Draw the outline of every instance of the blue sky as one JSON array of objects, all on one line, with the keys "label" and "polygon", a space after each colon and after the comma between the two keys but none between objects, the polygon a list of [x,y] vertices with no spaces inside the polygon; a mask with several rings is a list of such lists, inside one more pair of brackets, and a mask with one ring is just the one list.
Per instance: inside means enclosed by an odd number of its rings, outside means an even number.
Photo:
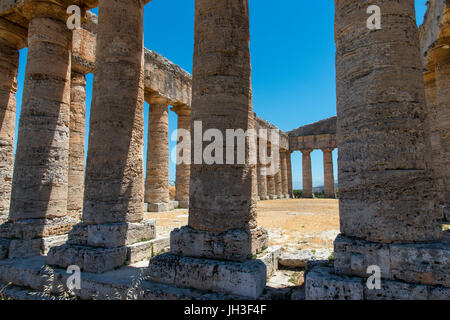
[{"label": "blue sky", "polygon": [[[254,110],[258,115],[278,126],[282,130],[288,131],[319,120],[336,115],[335,78],[335,50],[333,29],[334,19],[334,1],[328,0],[311,1],[285,0],[276,5],[270,0],[250,0],[252,75]],[[163,55],[189,72],[192,72],[194,16],[194,0],[154,0],[146,5],[144,25],[145,46]],[[319,150],[312,153],[313,182],[315,187],[323,184],[323,166],[322,152]],[[21,51],[17,100],[18,115],[20,110],[26,61],[26,49]],[[301,153],[295,152],[292,157],[294,188],[301,188]],[[425,11],[426,0],[416,0],[416,12],[418,24],[422,22]],[[88,75],[87,94],[87,117],[90,110],[93,75]],[[170,135],[177,127],[177,116],[170,111],[169,126]],[[170,180],[175,181],[175,164],[170,162]],[[148,106],[146,104],[144,113],[146,124],[145,131],[147,136]],[[335,177],[337,180],[337,150],[334,154],[335,168]],[[144,155],[146,159],[147,137],[146,136]],[[174,141],[170,145],[171,150],[176,146]],[[19,119],[17,116],[16,131]]]}]

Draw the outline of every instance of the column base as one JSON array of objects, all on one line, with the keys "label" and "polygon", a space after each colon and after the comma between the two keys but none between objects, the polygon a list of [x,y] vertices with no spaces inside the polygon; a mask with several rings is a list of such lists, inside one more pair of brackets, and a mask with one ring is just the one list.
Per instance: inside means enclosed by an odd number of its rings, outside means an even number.
[{"label": "column base", "polygon": [[316,266],[307,273],[305,281],[306,296],[306,300],[447,300],[450,295],[450,289],[439,286],[424,285],[407,283],[407,282],[388,280],[381,280],[381,289],[369,289],[364,278],[356,277],[352,277],[336,274],[332,267]]},{"label": "column base", "polygon": [[450,246],[449,242],[431,243],[399,244],[384,244],[352,239],[339,234],[335,241],[334,266],[336,273],[351,276],[355,276],[367,278],[372,274],[367,274],[367,267],[374,265],[379,266],[381,270],[381,275],[382,279],[391,280],[399,280],[411,283],[427,285],[440,285],[446,287],[450,287],[450,279],[449,275],[450,265]]},{"label": "column base", "polygon": [[184,257],[168,253],[157,256],[150,261],[149,268],[149,274],[150,280],[159,283],[185,288],[191,288],[203,291],[211,291],[215,293],[230,294],[252,299],[257,299],[262,293],[266,284],[266,267],[264,263],[258,260],[248,260],[244,262],[233,262]]},{"label": "column base", "polygon": [[0,259],[11,259],[26,258],[45,254],[49,251],[51,247],[61,245],[67,241],[67,234],[78,221],[70,217],[62,217],[51,219],[30,219],[14,221],[14,222],[9,221],[0,225]]},{"label": "column base", "polygon": [[268,247],[269,243],[268,232],[262,227],[258,227],[252,230],[247,230],[237,229],[222,233],[212,233],[204,231],[200,231],[189,227],[183,227],[180,229],[174,229],[171,233],[171,253],[189,257],[224,260],[237,261],[243,261],[253,258],[251,256],[261,252]]},{"label": "column base", "polygon": [[171,201],[167,203],[150,203],[146,204],[147,210],[147,212],[163,212],[172,211],[178,208],[179,206],[179,201]]},{"label": "column base", "polygon": [[69,234],[69,239],[65,245],[51,248],[47,257],[47,264],[63,268],[73,265],[79,266],[81,270],[94,273],[103,273],[114,269],[125,264],[128,259],[136,260],[135,256],[142,256],[142,251],[149,252],[145,249],[152,249],[152,243],[147,243],[156,236],[156,224],[155,220],[144,220],[140,223],[118,223],[93,225],[77,224]]}]

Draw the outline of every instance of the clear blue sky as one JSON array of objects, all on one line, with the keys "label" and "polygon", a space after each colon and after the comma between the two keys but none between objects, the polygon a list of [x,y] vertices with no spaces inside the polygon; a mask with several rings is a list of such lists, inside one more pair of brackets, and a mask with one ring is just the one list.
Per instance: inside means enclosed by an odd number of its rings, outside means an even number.
[{"label": "clear blue sky", "polygon": [[[274,5],[274,1],[264,0],[250,0],[251,28],[252,77],[253,87],[254,110],[260,116],[286,131],[336,115],[335,78],[335,50],[333,29],[334,19],[334,1],[327,0],[311,1],[285,0]],[[144,27],[146,47],[163,55],[189,72],[192,72],[194,16],[194,0],[154,0],[146,5]],[[313,181],[315,187],[323,184],[323,168],[321,151],[314,151],[312,155]],[[26,49],[21,51],[17,100],[17,108],[20,115],[21,100],[26,61]],[[294,188],[301,188],[301,155],[297,151],[292,158]],[[421,24],[426,8],[426,0],[416,0],[417,22]],[[93,77],[89,74],[87,89],[87,114],[89,117]],[[171,134],[177,127],[177,116],[170,111],[169,128]],[[175,181],[175,164],[170,163],[170,180]],[[337,180],[337,151],[334,155],[335,165],[335,177]],[[146,134],[148,119],[148,104],[145,108]],[[174,148],[175,143],[171,142],[170,149]],[[17,119],[16,132],[18,127],[18,116]]]}]

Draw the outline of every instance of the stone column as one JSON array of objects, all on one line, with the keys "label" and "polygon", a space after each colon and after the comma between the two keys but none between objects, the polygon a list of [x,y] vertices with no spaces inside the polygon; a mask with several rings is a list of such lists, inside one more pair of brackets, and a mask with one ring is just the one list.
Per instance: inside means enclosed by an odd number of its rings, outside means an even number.
[{"label": "stone column", "polygon": [[[380,31],[361,30],[360,24],[367,20],[366,10],[358,1],[340,0],[337,3],[336,26],[337,62],[338,137],[339,145],[339,180],[341,231],[346,235],[377,242],[433,241],[440,238],[441,227],[431,199],[433,188],[425,163],[425,128],[426,110],[424,84],[419,49],[418,33],[414,15],[414,1],[385,1],[382,10],[384,27]],[[360,77],[361,72],[368,76]]]},{"label": "stone column", "polygon": [[86,98],[86,78],[85,74],[72,70],[71,81],[71,93],[70,116],[69,162],[68,183],[68,195],[67,208],[68,214],[78,219],[81,219],[83,204],[85,156],[85,128]]},{"label": "stone column", "polygon": [[322,149],[323,154],[324,176],[324,190],[325,198],[335,198],[335,189],[334,176],[333,161],[333,157],[332,153],[334,149],[332,148],[325,148],[327,149]]},{"label": "stone column", "polygon": [[305,198],[313,198],[313,188],[312,179],[311,158],[311,154],[312,150],[301,150],[302,154],[302,163],[303,181],[302,179],[303,188],[302,197]]},{"label": "stone column", "polygon": [[[430,172],[426,167],[426,136],[425,132],[426,118],[425,92],[419,46],[419,39],[415,16],[414,0],[387,0],[380,2],[382,28],[378,30],[365,28],[368,19],[367,8],[373,1],[337,0],[335,25],[337,81],[337,137],[339,152],[339,199],[341,234],[335,240],[335,258],[333,274],[326,271],[317,276],[314,268],[309,272],[306,281],[306,299],[321,299],[328,297],[355,299],[434,299],[440,296],[448,296],[448,290],[440,294],[437,284],[449,287],[448,274],[441,266],[447,264],[450,247],[447,242],[433,243],[441,239],[441,217],[435,208],[433,196],[433,180]],[[367,270],[370,265],[380,266],[381,289],[371,290],[366,287]],[[319,293],[312,287],[322,287]],[[325,287],[331,280],[334,285]]]},{"label": "stone column", "polygon": [[[277,199],[276,194],[275,179],[275,175],[273,174],[267,174],[267,190],[268,198],[271,200]],[[271,154],[271,148],[270,143],[268,143],[267,152],[267,153],[270,158]]]},{"label": "stone column", "polygon": [[279,199],[283,198],[282,181],[282,176],[281,157],[280,152],[279,152],[274,156],[277,156],[279,158],[274,160],[278,165],[277,170],[274,176],[275,186],[275,195],[277,199]]},{"label": "stone column", "polygon": [[[178,130],[184,130],[184,133],[189,133],[189,137],[185,135],[181,135],[181,131],[178,131],[177,154],[176,177],[176,192],[175,199],[178,203],[178,208],[189,208],[189,197],[190,177],[191,141],[190,137],[191,119],[191,111],[187,108],[174,108],[174,110],[178,116]],[[188,162],[181,160],[183,159],[189,159]]]},{"label": "stone column", "polygon": [[150,99],[149,123],[147,161],[147,171],[145,183],[145,202],[148,203],[148,212],[160,212],[169,210],[169,160],[168,115],[168,103],[163,103],[159,104],[160,101]]},{"label": "stone column", "polygon": [[70,58],[71,34],[66,25],[66,13],[58,5],[51,3],[29,1],[23,11],[29,21],[28,32],[28,51],[22,103],[12,185],[10,214],[9,218],[10,224],[6,236],[0,229],[0,234],[11,239],[8,255],[9,258],[21,258],[38,255],[46,249],[42,240],[44,237],[61,235],[68,232],[75,222],[66,217],[67,210],[70,102],[70,86],[71,64]]},{"label": "stone column", "polygon": [[17,78],[19,62],[19,49],[25,46],[27,37],[26,30],[16,27],[1,18],[0,23],[0,180],[1,184],[0,189],[0,223],[7,220],[10,206],[11,188],[13,172],[14,154],[15,119],[16,117],[16,101],[15,96],[17,89]]},{"label": "stone column", "polygon": [[88,272],[101,273],[118,267],[124,264],[127,258],[127,245],[137,243],[144,239],[152,239],[155,234],[154,221],[143,221],[144,193],[143,154],[143,129],[144,125],[143,112],[144,98],[143,1],[115,0],[100,0],[96,56],[96,74],[94,79],[93,100],[91,111],[89,145],[86,167],[85,192],[83,211],[83,223],[71,232],[68,244],[50,249],[47,259],[47,264],[65,268],[69,265],[76,264],[83,270]]},{"label": "stone column", "polygon": [[[250,260],[252,255],[267,245],[267,231],[257,227],[256,218],[256,166],[251,164],[247,156],[245,164],[217,164],[209,165],[199,161],[193,152],[191,170],[189,226],[172,232],[171,237],[171,254],[157,256],[150,261],[150,275],[153,281],[168,283],[173,285],[233,294],[250,298],[257,298],[263,291],[266,280],[266,269],[259,260]],[[227,129],[251,129],[253,125],[251,101],[251,70],[249,44],[249,16],[247,0],[214,1],[206,0],[195,0],[195,43],[193,73],[192,123],[201,121],[203,133],[209,129],[219,129],[225,138]],[[194,136],[193,145],[194,152],[199,147],[202,152],[209,142],[202,144]],[[245,150],[249,154],[249,147],[247,143]]]},{"label": "stone column", "polygon": [[288,153],[287,151],[283,151],[280,153],[281,167],[282,187],[282,194],[283,198],[290,198],[288,188],[289,188],[288,175],[288,165],[287,161]]},{"label": "stone column", "polygon": [[[450,220],[450,158],[450,110],[449,106],[450,96],[450,59],[449,38],[447,37],[440,41],[439,45],[433,50],[433,54],[436,65],[435,81],[436,95],[435,105],[431,102],[429,108],[431,108],[430,124],[431,144],[434,176],[436,180],[440,209],[447,220]],[[432,98],[427,95],[431,101]],[[448,17],[445,21],[449,21]],[[446,29],[448,33],[448,25]]]},{"label": "stone column", "polygon": [[[268,191],[267,182],[268,184],[267,177],[267,165],[263,162],[266,162],[267,158],[266,152],[264,153],[259,152],[259,150],[260,144],[258,140],[258,164],[257,168],[258,172],[257,171],[258,177],[258,191],[259,199],[262,200],[268,200]],[[265,149],[265,144],[264,147]]]},{"label": "stone column", "polygon": [[293,186],[292,173],[292,165],[291,156],[292,152],[289,152],[287,155],[287,160],[288,178],[288,193],[290,198],[294,198]]}]

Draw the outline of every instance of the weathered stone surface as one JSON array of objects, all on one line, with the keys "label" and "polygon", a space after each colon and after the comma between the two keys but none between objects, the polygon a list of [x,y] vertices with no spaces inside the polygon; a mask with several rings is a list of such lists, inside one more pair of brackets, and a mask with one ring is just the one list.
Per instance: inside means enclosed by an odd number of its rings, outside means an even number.
[{"label": "weathered stone surface", "polygon": [[15,222],[7,222],[1,225],[0,226],[0,238],[19,239],[31,239],[55,236],[66,234],[70,231],[77,221],[70,217],[60,217],[62,218],[46,219],[29,219],[19,220]]},{"label": "weathered stone surface", "polygon": [[176,229],[171,232],[171,253],[190,257],[214,259],[237,261],[244,261],[251,258],[253,254],[259,252],[268,247],[268,238],[267,231],[260,227],[254,230],[249,231],[240,229],[230,230],[223,233],[212,233],[193,229],[189,227],[184,227],[180,229]]},{"label": "weathered stone surface", "polygon": [[164,254],[151,259],[149,267],[149,275],[152,280],[160,283],[171,284],[182,287],[188,287],[206,291],[212,291],[220,293],[232,294],[245,297],[252,299],[256,299],[260,296],[264,289],[266,281],[266,266],[261,261],[255,260],[249,260],[243,263],[218,261],[212,260],[183,257],[171,254]]},{"label": "weathered stone surface", "polygon": [[0,260],[9,258],[8,257],[8,253],[9,249],[10,241],[9,239],[0,239]]},{"label": "weathered stone surface", "polygon": [[306,300],[350,299],[359,300],[447,300],[450,295],[450,289],[437,286],[429,286],[425,285],[411,284],[399,281],[381,280],[381,289],[369,289],[366,285],[365,280],[355,277],[342,276],[334,274],[332,268],[320,267],[315,267],[306,275]]},{"label": "weathered stone surface", "polygon": [[303,186],[303,190],[302,197],[305,198],[312,198],[313,196],[313,190],[312,188],[313,184],[312,179],[311,158],[311,154],[312,150],[301,150],[302,154],[302,175],[303,179],[302,182]]},{"label": "weathered stone surface", "polygon": [[82,214],[84,191],[84,178],[85,156],[85,135],[86,91],[86,78],[84,74],[72,70],[71,79],[71,91],[70,114],[70,123],[69,127],[70,131],[69,142],[68,185],[67,214],[80,219]]},{"label": "weathered stone surface", "polygon": [[[177,201],[170,201],[167,203],[150,203],[146,204],[147,206],[147,211],[150,212],[165,212],[174,210],[180,207],[179,204],[181,202]],[[185,202],[184,205],[185,206],[186,206]]]},{"label": "weathered stone surface", "polygon": [[6,219],[9,213],[12,179],[13,175],[14,153],[15,118],[16,118],[16,101],[15,96],[17,89],[17,78],[19,59],[18,43],[21,37],[9,31],[11,26],[0,24],[0,45],[2,49],[0,52],[0,183],[0,220]]},{"label": "weathered stone surface", "polygon": [[75,265],[79,266],[81,270],[94,273],[103,273],[121,266],[125,264],[127,253],[127,247],[123,247],[108,249],[77,246],[62,245],[62,246],[50,248],[47,258],[47,264],[50,265],[65,268],[71,265]]},{"label": "weathered stone surface", "polygon": [[324,193],[326,198],[336,198],[335,191],[334,168],[333,161],[333,157],[332,153],[334,149],[333,148],[329,148],[327,149],[322,149],[323,153],[324,173]]},{"label": "weathered stone surface", "polygon": [[[186,136],[185,132],[190,132],[191,125],[190,110],[186,107],[175,107],[172,109],[178,116],[177,146],[176,183],[175,181],[176,187],[175,200],[182,202],[183,208],[188,208],[189,194],[191,150],[191,136]],[[188,159],[188,163],[183,159]]]},{"label": "weathered stone surface", "polygon": [[339,144],[339,182],[341,231],[346,235],[377,242],[437,241],[441,235],[438,213],[433,204],[433,184],[425,162],[425,131],[426,105],[417,27],[414,12],[414,1],[383,1],[382,17],[384,29],[373,31],[363,27],[367,20],[367,6],[352,0],[336,1],[335,29],[337,52],[336,62],[337,70],[337,95],[338,107],[337,136]]},{"label": "weathered stone surface", "polygon": [[278,269],[279,264],[279,260],[282,250],[281,246],[271,246],[266,250],[258,256],[258,260],[262,261],[266,266],[267,274],[267,278],[271,277]]},{"label": "weathered stone surface", "polygon": [[[151,204],[165,204],[169,203],[169,148],[168,117],[168,106],[165,104],[157,104],[150,100],[148,144],[147,159],[147,171],[145,185],[145,202]],[[149,205],[149,211],[154,211]]]},{"label": "weathered stone surface", "polygon": [[119,223],[111,224],[89,225],[87,227],[87,245],[89,246],[101,248],[116,248],[136,243],[143,240],[153,239],[156,235],[156,220],[144,220],[140,223]]},{"label": "weathered stone surface", "polygon": [[[245,131],[254,127],[252,107],[251,78],[251,69],[249,45],[249,15],[247,1],[234,0],[225,2],[212,2],[208,0],[196,0],[195,43],[193,73],[193,94],[191,122],[202,121],[203,132],[209,129],[218,129],[225,137],[227,129],[241,129]],[[234,229],[247,228],[254,228],[256,224],[256,168],[246,159],[247,164],[223,165],[191,164],[191,170],[189,226],[195,229],[212,232],[223,232]],[[250,149],[246,143],[245,154]],[[230,45],[234,48],[231,52]]]},{"label": "weathered stone surface", "polygon": [[42,239],[22,239],[18,240],[11,240],[9,247],[8,254],[8,259],[25,258],[40,255],[43,253],[42,246]]},{"label": "weathered stone surface", "polygon": [[[140,222],[143,218],[144,189],[143,160],[143,136],[144,120],[143,116],[144,94],[143,1],[134,1],[119,0],[114,2],[108,1],[99,1],[100,13],[97,30],[96,67],[90,121],[90,136],[86,170],[84,207],[83,212],[83,221],[88,224],[104,224],[126,222]],[[120,28],[117,28],[117,21],[120,21]]]},{"label": "weathered stone surface", "polygon": [[364,300],[364,288],[359,279],[342,276],[337,276],[332,274],[332,269],[324,267],[316,267],[307,274],[305,288],[306,286],[306,300]]},{"label": "weathered stone surface", "polygon": [[23,93],[23,99],[16,154],[11,203],[10,220],[31,219],[62,217],[67,213],[67,171],[69,151],[70,82],[70,54],[71,34],[64,21],[60,21],[44,17],[35,16],[31,19],[28,30],[28,44],[27,65]]},{"label": "weathered stone surface", "polygon": [[450,279],[448,275],[450,274],[450,247],[448,243],[401,244],[384,244],[369,242],[361,240],[355,240],[339,235],[335,241],[335,271],[340,274],[344,274],[366,278],[371,275],[366,272],[369,266],[375,265],[381,267],[381,275],[383,279],[394,280],[400,280],[411,283],[430,285],[441,285],[446,287],[450,287]]},{"label": "weathered stone surface", "polygon": [[165,250],[169,248],[170,244],[170,238],[160,238],[158,239],[152,239],[154,240],[140,242],[127,246],[127,262],[131,264],[144,260],[148,260],[154,256],[160,254]]},{"label": "weathered stone surface", "polygon": [[282,254],[279,259],[279,265],[284,267],[293,268],[301,268],[306,267],[306,265],[309,261],[326,260],[331,256],[333,250],[325,249],[317,249],[313,250],[300,250],[294,254]]}]

